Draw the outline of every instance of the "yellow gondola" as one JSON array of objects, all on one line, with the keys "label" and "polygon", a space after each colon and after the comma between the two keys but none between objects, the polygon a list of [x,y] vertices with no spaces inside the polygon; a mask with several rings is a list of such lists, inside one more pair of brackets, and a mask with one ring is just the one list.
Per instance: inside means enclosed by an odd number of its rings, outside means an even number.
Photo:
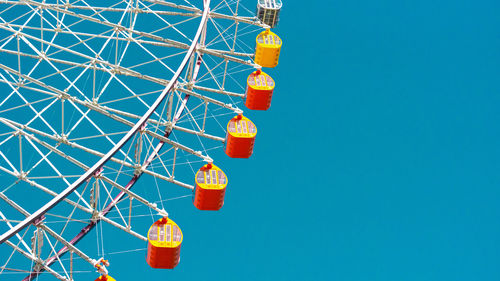
[{"label": "yellow gondola", "polygon": [[96,281],[116,281],[116,280],[108,275],[101,275],[100,277],[95,280]]},{"label": "yellow gondola", "polygon": [[267,29],[259,34],[256,39],[255,63],[263,67],[267,67],[272,68],[277,66],[279,58],[281,48],[282,44],[282,40],[274,33]]}]

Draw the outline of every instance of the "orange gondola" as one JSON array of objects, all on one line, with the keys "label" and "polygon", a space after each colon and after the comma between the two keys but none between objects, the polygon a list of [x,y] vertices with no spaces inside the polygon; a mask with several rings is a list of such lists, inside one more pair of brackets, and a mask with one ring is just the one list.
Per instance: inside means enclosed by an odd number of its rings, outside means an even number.
[{"label": "orange gondola", "polygon": [[230,120],[227,126],[226,148],[225,151],[228,156],[234,158],[248,158],[252,155],[255,139],[257,133],[257,129],[253,122],[248,119],[241,114],[239,114]]},{"label": "orange gondola", "polygon": [[196,186],[193,204],[200,210],[220,210],[224,203],[224,199],[227,183],[227,178],[224,172],[219,168],[211,163],[209,163],[200,168],[195,177]]},{"label": "orange gondola", "polygon": [[148,240],[147,263],[154,268],[158,268],[171,269],[178,265],[180,258],[180,250],[183,237],[181,230],[175,222],[168,218],[164,217],[155,222],[150,228],[148,232]]},{"label": "orange gondola", "polygon": [[266,110],[270,108],[271,102],[272,97],[275,84],[274,80],[267,74],[263,72],[259,69],[249,75],[247,79],[246,102],[245,104],[247,108],[254,110]]}]

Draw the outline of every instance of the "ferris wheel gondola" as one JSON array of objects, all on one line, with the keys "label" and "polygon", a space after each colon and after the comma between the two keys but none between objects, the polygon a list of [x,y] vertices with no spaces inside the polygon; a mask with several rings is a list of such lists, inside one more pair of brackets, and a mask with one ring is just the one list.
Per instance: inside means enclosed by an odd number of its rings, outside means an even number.
[{"label": "ferris wheel gondola", "polygon": [[[144,0],[103,2],[96,0],[72,3],[56,0],[32,1],[7,1],[1,2],[0,22],[0,91],[5,94],[0,105],[0,175],[6,184],[0,191],[0,255],[8,257],[0,272],[0,276],[19,260],[29,260],[32,266],[18,270],[27,273],[26,281],[34,280],[46,272],[59,280],[73,280],[79,268],[96,269],[100,276],[97,280],[115,281],[108,275],[104,249],[105,237],[103,224],[148,244],[146,261],[152,268],[174,268],[179,263],[182,234],[180,227],[169,218],[165,208],[166,197],[181,194],[175,198],[193,197],[194,206],[201,210],[219,210],[223,205],[228,179],[209,155],[213,149],[224,149],[227,155],[234,158],[248,158],[253,152],[257,126],[242,114],[241,104],[252,110],[265,110],[269,108],[275,81],[259,69],[277,66],[282,39],[267,29],[255,39],[254,34],[277,24],[281,3],[266,8],[258,0],[258,14],[243,16],[244,1],[170,1]],[[95,232],[98,246],[94,249],[80,243],[90,232]],[[156,194],[132,187],[148,180],[156,184]],[[158,182],[181,187],[189,193],[160,190]],[[141,208],[148,210],[154,223],[150,225],[135,211]],[[193,182],[191,169],[201,166]],[[255,85],[243,76],[249,72]]]}]

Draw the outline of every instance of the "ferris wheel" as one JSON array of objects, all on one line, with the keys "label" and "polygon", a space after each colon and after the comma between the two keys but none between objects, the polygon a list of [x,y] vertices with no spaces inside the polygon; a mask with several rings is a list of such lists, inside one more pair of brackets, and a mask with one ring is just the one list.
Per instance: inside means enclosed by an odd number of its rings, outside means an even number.
[{"label": "ferris wheel", "polygon": [[222,208],[228,180],[224,167],[217,166],[216,154],[222,151],[231,158],[249,158],[252,154],[258,128],[244,111],[270,109],[275,82],[262,68],[275,68],[278,63],[282,41],[271,29],[277,25],[282,4],[280,0],[125,0],[121,1],[77,0],[0,0],[0,280],[77,280],[80,272],[94,271],[96,280],[113,280],[109,265],[112,259],[104,257],[104,252],[123,244],[106,235],[103,226],[112,228],[131,243],[147,244],[145,261],[150,267],[170,269],[179,264],[183,240],[182,221],[174,221],[168,214],[168,201],[183,198],[192,198],[192,203],[198,210],[213,211]]}]

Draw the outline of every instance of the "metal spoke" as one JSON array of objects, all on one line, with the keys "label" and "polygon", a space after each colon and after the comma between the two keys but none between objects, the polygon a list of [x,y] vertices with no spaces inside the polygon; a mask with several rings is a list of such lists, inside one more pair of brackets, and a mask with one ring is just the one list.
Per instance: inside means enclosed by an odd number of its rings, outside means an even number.
[{"label": "metal spoke", "polygon": [[[147,241],[145,230],[136,221],[167,215],[168,201],[192,196],[194,190],[193,177],[199,166],[214,161],[210,155],[226,143],[226,123],[233,115],[243,113],[242,104],[246,96],[242,75],[260,67],[254,61],[253,49],[244,42],[260,29],[269,27],[240,5],[240,0],[222,0],[210,6],[210,1],[119,0],[106,3],[93,0],[0,0],[0,32],[4,35],[0,40],[0,87],[5,91],[0,106],[0,172],[5,178],[5,184],[0,191],[0,203],[8,207],[0,212],[0,252],[6,244],[10,257],[0,268],[0,275],[4,272],[27,273],[26,281],[34,280],[45,271],[60,280],[73,280],[76,273],[91,271],[109,251],[109,224],[112,231],[124,232],[140,241]],[[84,237],[95,240],[92,250],[79,243]],[[32,263],[32,268],[19,268],[17,259],[26,259]],[[140,179],[152,182],[142,189],[131,190]],[[28,191],[32,197],[34,203],[22,198]],[[31,229],[32,246],[24,236]]]}]

